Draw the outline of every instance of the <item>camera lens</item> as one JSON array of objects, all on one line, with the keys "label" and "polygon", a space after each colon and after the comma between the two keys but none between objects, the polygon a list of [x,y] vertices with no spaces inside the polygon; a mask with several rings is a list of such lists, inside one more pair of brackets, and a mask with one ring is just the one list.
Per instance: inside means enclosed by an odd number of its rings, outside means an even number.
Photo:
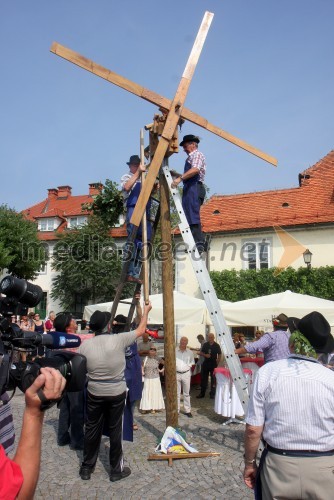
[{"label": "camera lens", "polygon": [[0,282],[0,291],[8,297],[14,298],[26,305],[30,307],[36,306],[41,300],[43,296],[43,292],[41,288],[37,285],[30,283],[26,280],[11,276],[7,276]]}]

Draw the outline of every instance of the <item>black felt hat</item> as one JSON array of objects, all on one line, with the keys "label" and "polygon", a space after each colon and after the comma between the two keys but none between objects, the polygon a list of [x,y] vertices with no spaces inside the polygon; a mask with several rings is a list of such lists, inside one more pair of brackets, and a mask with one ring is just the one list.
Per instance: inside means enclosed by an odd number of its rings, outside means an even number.
[{"label": "black felt hat", "polygon": [[72,319],[72,315],[69,313],[60,313],[62,314],[58,314],[54,320],[53,325],[55,331],[65,333],[70,324]]},{"label": "black felt hat", "polygon": [[300,319],[295,317],[288,317],[287,320],[287,322],[290,333],[292,333],[295,331],[299,329],[299,323]]},{"label": "black felt hat", "polygon": [[97,310],[92,314],[92,315],[90,319],[89,324],[91,330],[94,331],[102,330],[107,325],[111,318],[111,313],[109,312],[104,312]]},{"label": "black felt hat", "polygon": [[127,321],[127,319],[124,315],[120,314],[118,315],[116,315],[114,319],[113,323],[120,325],[126,325]]},{"label": "black felt hat", "polygon": [[184,136],[182,142],[180,144],[181,148],[185,143],[190,142],[194,142],[198,144],[200,141],[198,137],[194,135],[190,134]]},{"label": "black felt hat", "polygon": [[112,328],[112,333],[116,334],[124,332],[125,330],[126,325],[127,321],[127,317],[121,314],[115,316],[113,321]]},{"label": "black felt hat", "polygon": [[141,162],[141,161],[138,155],[132,155],[132,157],[131,155],[128,163],[127,161],[127,165],[134,164],[138,164],[138,166]]},{"label": "black felt hat", "polygon": [[328,354],[334,351],[334,339],[331,333],[331,328],[328,322],[324,316],[320,312],[314,311],[305,316],[299,320],[298,329],[309,341],[314,348],[317,353],[324,353]]}]

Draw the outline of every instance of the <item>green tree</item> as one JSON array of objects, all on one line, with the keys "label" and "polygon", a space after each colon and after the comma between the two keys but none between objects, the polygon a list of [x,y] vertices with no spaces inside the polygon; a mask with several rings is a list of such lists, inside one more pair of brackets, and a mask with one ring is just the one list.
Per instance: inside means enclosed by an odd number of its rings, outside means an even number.
[{"label": "green tree", "polygon": [[47,262],[47,252],[45,247],[42,242],[38,239],[38,235],[36,223],[26,220],[23,215],[10,208],[6,205],[0,205],[0,267],[1,271],[5,269],[10,273],[20,278],[31,280],[35,279],[40,269]]},{"label": "green tree", "polygon": [[[117,247],[104,222],[96,216],[91,216],[87,224],[77,229],[69,230],[62,234],[54,249],[52,267],[58,273],[53,282],[51,296],[59,300],[63,308],[74,311],[76,298],[79,294],[83,303],[109,301],[113,298],[120,276],[122,264]],[[129,293],[126,286],[124,294]]]},{"label": "green tree", "polygon": [[217,294],[218,298],[225,300],[229,300],[233,302],[271,294],[283,292],[287,290],[297,293],[310,295],[329,300],[334,300],[334,266],[323,267],[308,269],[304,267],[298,269],[288,268],[282,271],[276,268],[257,270],[244,270],[238,271],[234,270],[212,271],[210,275]]},{"label": "green tree", "polygon": [[108,179],[107,178],[100,194],[95,197],[92,203],[83,204],[82,208],[91,212],[102,220],[107,227],[112,228],[118,223],[119,216],[124,213],[124,206],[122,193],[115,182]]}]

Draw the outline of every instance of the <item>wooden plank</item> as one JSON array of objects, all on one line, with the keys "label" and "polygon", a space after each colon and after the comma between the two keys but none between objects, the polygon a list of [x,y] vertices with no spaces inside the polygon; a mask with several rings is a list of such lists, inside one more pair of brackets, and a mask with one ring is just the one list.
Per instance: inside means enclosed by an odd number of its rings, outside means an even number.
[{"label": "wooden plank", "polygon": [[[172,101],[159,94],[140,85],[135,83],[128,79],[100,65],[72,50],[63,46],[55,41],[50,48],[51,52],[76,65],[137,96],[167,111],[171,109]],[[277,167],[277,160],[273,157],[250,145],[246,142],[238,138],[218,127],[212,124],[205,118],[184,107],[180,116],[185,119],[215,134],[231,143],[273,165]]]},{"label": "wooden plank", "polygon": [[214,452],[199,452],[195,453],[190,453],[178,454],[174,453],[168,454],[152,454],[148,456],[148,460],[168,460],[168,465],[171,466],[173,465],[173,460],[176,459],[202,458],[220,456],[220,453]]},{"label": "wooden plank", "polygon": [[[144,300],[146,305],[149,304],[149,275],[148,258],[148,254],[147,225],[147,221],[146,210],[144,210],[142,218],[142,273],[144,289]],[[143,165],[145,164],[144,145],[144,131],[145,130],[141,129],[140,134],[140,156],[141,164]],[[141,174],[141,187],[144,188],[146,175],[143,171]]]},{"label": "wooden plank", "polygon": [[207,11],[205,13],[194,43],[182,76],[188,80],[191,80],[193,76],[196,67],[210,27],[214,14]]}]

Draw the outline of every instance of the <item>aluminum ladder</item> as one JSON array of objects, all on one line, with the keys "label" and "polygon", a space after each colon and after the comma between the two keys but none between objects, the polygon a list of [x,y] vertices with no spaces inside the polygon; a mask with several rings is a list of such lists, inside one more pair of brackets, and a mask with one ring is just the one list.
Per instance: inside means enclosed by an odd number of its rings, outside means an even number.
[{"label": "aluminum ladder", "polygon": [[245,413],[247,409],[249,396],[248,395],[247,384],[238,355],[235,354],[235,348],[230,330],[226,322],[222,311],[208,271],[206,265],[200,256],[195,245],[194,239],[184,212],[180,194],[178,190],[171,187],[173,180],[166,160],[165,159],[162,169],[170,190],[180,221],[178,225],[184,242],[187,247],[186,252],[188,253],[199,285],[217,335],[223,353],[233,381]]}]

